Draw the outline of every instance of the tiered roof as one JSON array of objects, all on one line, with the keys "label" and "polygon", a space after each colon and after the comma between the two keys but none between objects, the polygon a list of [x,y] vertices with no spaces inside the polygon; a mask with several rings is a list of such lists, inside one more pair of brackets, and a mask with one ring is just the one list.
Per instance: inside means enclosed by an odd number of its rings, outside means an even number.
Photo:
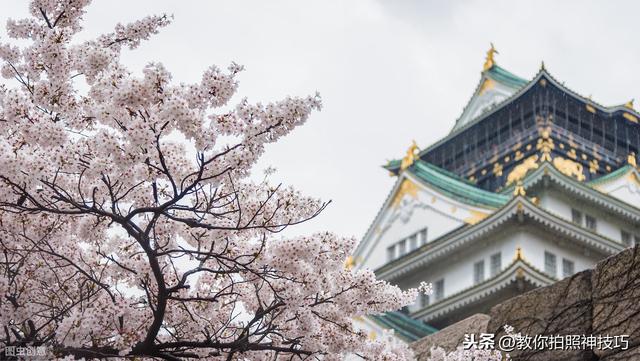
[{"label": "tiered roof", "polygon": [[[552,154],[570,158],[584,169],[585,180],[592,181],[605,175],[626,164],[627,156],[636,159],[640,144],[640,114],[633,107],[632,102],[609,107],[601,105],[576,93],[557,80],[542,66],[534,78],[528,81],[513,74],[498,65],[491,59],[482,73],[477,88],[451,133],[439,141],[416,154],[417,158],[435,165],[474,183],[487,190],[499,190],[505,186],[507,174],[524,158],[537,152],[536,146],[543,129],[549,129],[551,142],[556,146],[551,149]],[[402,170],[402,161],[391,161],[383,167],[398,175]],[[478,115],[478,107],[487,107],[482,97],[501,100]],[[491,90],[487,90],[487,82],[491,83]],[[501,93],[498,98],[493,93]]]},{"label": "tiered roof", "polygon": [[507,203],[511,197],[507,195],[484,190],[476,186],[471,182],[443,169],[423,161],[418,160],[407,170],[423,182],[427,183],[440,191],[444,194],[463,203],[479,206],[498,208]]}]

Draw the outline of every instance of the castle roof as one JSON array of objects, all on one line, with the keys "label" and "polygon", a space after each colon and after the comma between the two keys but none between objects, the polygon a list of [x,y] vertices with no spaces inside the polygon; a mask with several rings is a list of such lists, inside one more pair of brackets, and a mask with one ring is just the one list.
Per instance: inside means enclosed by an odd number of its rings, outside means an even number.
[{"label": "castle roof", "polygon": [[[590,171],[584,173],[586,181],[593,181],[626,164],[627,156],[635,156],[640,146],[640,114],[633,107],[632,102],[608,107],[578,94],[557,80],[542,66],[537,74],[528,81],[513,74],[491,61],[490,66],[485,69],[473,95],[449,134],[430,146],[416,153],[415,157],[456,175],[461,179],[470,180],[486,190],[500,190],[505,184],[505,178],[491,174],[491,166],[499,165],[499,173],[506,174],[525,157],[536,152],[536,142],[543,129],[549,129],[551,141],[556,143],[553,154],[572,159]],[[402,161],[394,159],[383,167],[396,175],[403,170]],[[595,162],[594,166],[590,170],[590,162]],[[581,157],[576,157],[576,152],[581,152]]]},{"label": "castle roof", "polygon": [[412,165],[408,170],[411,174],[415,175],[418,179],[434,187],[446,195],[463,203],[479,206],[498,208],[502,206],[508,202],[511,196],[485,190],[476,186],[471,182],[454,174],[432,164],[419,160]]}]

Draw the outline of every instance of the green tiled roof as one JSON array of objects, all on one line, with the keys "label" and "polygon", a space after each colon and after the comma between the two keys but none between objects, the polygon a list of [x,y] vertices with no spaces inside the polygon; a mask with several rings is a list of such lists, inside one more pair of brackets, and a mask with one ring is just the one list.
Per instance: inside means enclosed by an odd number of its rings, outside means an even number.
[{"label": "green tiled roof", "polygon": [[453,198],[469,204],[498,208],[506,204],[511,197],[510,195],[500,194],[484,190],[461,178],[445,170],[423,161],[417,161],[409,169],[410,172],[425,182],[435,187],[440,191]]},{"label": "green tiled roof", "polygon": [[624,166],[610,173],[590,181],[586,183],[591,186],[596,186],[606,182],[611,181],[617,179],[626,174],[634,169],[633,166],[627,164]]},{"label": "green tiled roof", "polygon": [[374,321],[386,329],[392,329],[399,336],[407,341],[413,342],[438,331],[438,330],[428,325],[421,321],[416,320],[401,312],[393,311],[395,312],[389,312],[379,315],[370,316]]},{"label": "green tiled roof", "polygon": [[488,73],[492,78],[501,83],[514,88],[520,88],[527,84],[529,81],[525,79],[521,78],[501,67],[497,65],[493,65],[488,71]]}]

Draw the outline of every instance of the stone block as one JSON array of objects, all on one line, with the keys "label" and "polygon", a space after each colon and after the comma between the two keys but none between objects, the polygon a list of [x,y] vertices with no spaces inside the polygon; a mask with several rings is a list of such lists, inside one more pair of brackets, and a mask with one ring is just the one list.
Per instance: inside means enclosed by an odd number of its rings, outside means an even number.
[{"label": "stone block", "polygon": [[[640,255],[637,246],[623,251],[598,263],[595,268],[592,275],[593,295],[593,335],[629,335],[629,347],[640,346]],[[596,350],[596,354],[601,357],[613,354],[618,350]]]},{"label": "stone block", "polygon": [[462,344],[465,334],[477,334],[486,332],[489,321],[489,316],[484,314],[476,314],[443,329],[434,334],[425,337],[410,345],[413,350],[418,361],[426,361],[430,356],[430,349],[435,346],[443,348],[447,352],[453,351]]},{"label": "stone block", "polygon": [[[488,325],[488,332],[496,334],[496,343],[505,333],[503,327],[507,325],[513,326],[516,333],[529,336],[533,338],[537,335],[582,335],[591,333],[591,270],[587,270],[548,286],[539,288],[513,298],[493,307],[490,312],[491,319]],[[590,360],[594,358],[591,350],[550,350],[514,350],[510,354],[513,360],[542,361],[554,360],[559,361]]]}]

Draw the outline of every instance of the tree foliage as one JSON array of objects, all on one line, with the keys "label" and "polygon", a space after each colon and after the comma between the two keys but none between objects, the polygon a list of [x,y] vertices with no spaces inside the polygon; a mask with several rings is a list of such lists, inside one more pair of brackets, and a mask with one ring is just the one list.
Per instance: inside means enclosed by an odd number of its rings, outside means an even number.
[{"label": "tree foliage", "polygon": [[367,359],[404,359],[408,351],[371,340],[351,326],[353,317],[395,309],[414,301],[417,290],[402,291],[376,279],[370,270],[347,270],[343,264],[355,242],[326,232],[298,238],[283,238],[277,232],[313,218],[328,205],[288,187],[250,180],[251,170],[267,144],[275,142],[306,121],[312,111],[321,109],[320,96],[293,97],[269,104],[251,103],[245,99],[229,104],[238,87],[237,78],[243,67],[232,63],[226,70],[211,65],[196,84],[175,83],[161,63],[149,63],[137,77],[119,61],[123,50],[134,49],[171,21],[166,15],[148,17],[85,41],[76,41],[89,0],[33,0],[30,5],[31,18],[8,21],[7,35],[25,46],[0,43],[1,72],[6,85],[0,87],[0,315],[0,352],[8,346],[45,346],[48,358],[155,359],[340,359],[351,353]]}]

